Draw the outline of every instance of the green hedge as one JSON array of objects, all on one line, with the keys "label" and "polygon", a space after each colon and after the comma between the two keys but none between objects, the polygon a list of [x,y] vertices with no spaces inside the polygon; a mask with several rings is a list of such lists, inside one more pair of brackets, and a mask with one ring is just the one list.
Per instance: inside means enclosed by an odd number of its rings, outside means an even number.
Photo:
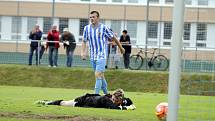
[{"label": "green hedge", "polygon": [[[0,67],[0,85],[8,85],[25,86],[48,87],[68,88],[85,89],[93,89],[95,82],[94,73],[91,68],[65,68],[61,67],[57,68],[41,67],[21,65],[6,65],[2,64]],[[167,93],[168,87],[168,72],[137,71],[129,70],[106,70],[105,75],[108,85],[109,90],[113,90],[117,88],[122,88],[127,91],[142,92],[148,92]],[[213,76],[212,74],[188,73],[190,74],[182,74],[181,89],[181,94],[187,94],[190,92],[199,90],[199,85],[203,86],[204,90],[210,88],[211,84],[207,83],[201,84],[202,80],[208,80],[208,81],[212,80]],[[189,83],[189,80],[195,80],[200,82],[198,83]]]}]

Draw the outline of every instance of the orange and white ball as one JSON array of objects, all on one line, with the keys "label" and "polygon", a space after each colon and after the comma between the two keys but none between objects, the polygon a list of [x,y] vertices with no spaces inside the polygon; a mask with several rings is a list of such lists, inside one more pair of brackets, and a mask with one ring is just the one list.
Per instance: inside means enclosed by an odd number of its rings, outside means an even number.
[{"label": "orange and white ball", "polygon": [[166,120],[166,118],[168,110],[168,103],[166,102],[162,102],[158,104],[155,109],[156,109],[156,112],[155,113],[158,119],[161,120]]}]

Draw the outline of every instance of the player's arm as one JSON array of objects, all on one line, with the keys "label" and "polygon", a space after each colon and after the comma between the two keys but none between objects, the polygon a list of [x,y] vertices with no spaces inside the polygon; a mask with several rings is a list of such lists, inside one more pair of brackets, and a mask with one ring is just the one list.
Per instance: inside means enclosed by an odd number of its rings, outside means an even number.
[{"label": "player's arm", "polygon": [[84,28],[82,41],[82,45],[81,54],[81,58],[84,60],[86,60],[87,52],[87,41],[88,39],[87,34],[86,25]]},{"label": "player's arm", "polygon": [[135,110],[136,108],[137,107],[133,104],[129,106],[122,106],[122,110]]},{"label": "player's arm", "polygon": [[87,54],[86,49],[87,51],[87,46],[86,41],[82,40],[82,44],[81,57],[83,60],[86,60],[86,56]]},{"label": "player's arm", "polygon": [[112,40],[116,43],[119,48],[121,53],[124,54],[125,53],[125,49],[123,48],[121,44],[115,36],[113,36]]},{"label": "player's arm", "polygon": [[102,107],[110,109],[124,110],[125,110],[125,108],[121,106],[117,106],[116,103],[115,105],[111,99],[108,99],[110,98],[106,96],[104,97],[103,97],[100,104],[102,105]]},{"label": "player's arm", "polygon": [[136,109],[135,105],[131,104],[133,105],[125,106],[118,106],[111,101],[107,101],[106,106],[107,104],[107,108],[111,109],[124,110],[135,110]]}]

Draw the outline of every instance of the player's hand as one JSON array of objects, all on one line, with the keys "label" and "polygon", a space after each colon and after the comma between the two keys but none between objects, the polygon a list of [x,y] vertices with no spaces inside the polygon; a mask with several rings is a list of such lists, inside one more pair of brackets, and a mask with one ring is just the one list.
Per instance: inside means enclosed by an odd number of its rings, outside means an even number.
[{"label": "player's hand", "polygon": [[127,110],[132,110],[136,109],[136,106],[132,104],[133,105],[127,106],[126,107]]},{"label": "player's hand", "polygon": [[86,56],[82,56],[82,60],[86,60]]},{"label": "player's hand", "polygon": [[125,54],[125,49],[123,48],[120,49],[121,54]]},{"label": "player's hand", "polygon": [[36,30],[34,29],[30,32],[32,32],[32,34],[36,33]]},{"label": "player's hand", "polygon": [[45,51],[47,51],[48,47],[47,45],[48,44],[44,45]]},{"label": "player's hand", "polygon": [[81,54],[81,58],[82,60],[86,60],[86,58],[87,58],[85,54]]}]

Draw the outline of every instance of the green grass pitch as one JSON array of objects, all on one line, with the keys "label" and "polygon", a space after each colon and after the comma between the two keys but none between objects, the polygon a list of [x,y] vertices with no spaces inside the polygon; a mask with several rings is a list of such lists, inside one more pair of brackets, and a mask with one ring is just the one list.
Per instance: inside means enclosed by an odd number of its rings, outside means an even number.
[{"label": "green grass pitch", "polygon": [[[113,121],[118,120],[127,121],[125,120],[134,121],[157,121],[155,114],[155,106],[159,103],[167,100],[167,95],[165,94],[150,93],[132,92],[126,92],[126,96],[132,99],[134,103],[137,108],[136,110],[123,110],[125,111],[117,110],[106,109],[86,108],[72,107],[50,106],[41,106],[33,103],[37,100],[46,99],[50,100],[61,99],[67,100],[75,98],[82,95],[86,93],[93,93],[93,90],[70,89],[54,88],[27,87],[18,86],[0,86],[0,121],[16,121],[18,120],[23,121],[52,120],[66,120],[70,119],[79,121],[80,120],[85,120],[89,121],[94,120],[98,120]],[[196,96],[180,95],[179,114],[179,121],[188,120],[199,120],[197,119],[215,121],[215,115],[211,114],[210,116],[211,111],[214,111],[215,103],[215,97],[203,96]],[[196,100],[208,100],[212,102],[199,105],[199,103],[195,103]],[[199,114],[199,110],[204,112]],[[192,102],[193,99],[193,103],[187,103]]]}]

